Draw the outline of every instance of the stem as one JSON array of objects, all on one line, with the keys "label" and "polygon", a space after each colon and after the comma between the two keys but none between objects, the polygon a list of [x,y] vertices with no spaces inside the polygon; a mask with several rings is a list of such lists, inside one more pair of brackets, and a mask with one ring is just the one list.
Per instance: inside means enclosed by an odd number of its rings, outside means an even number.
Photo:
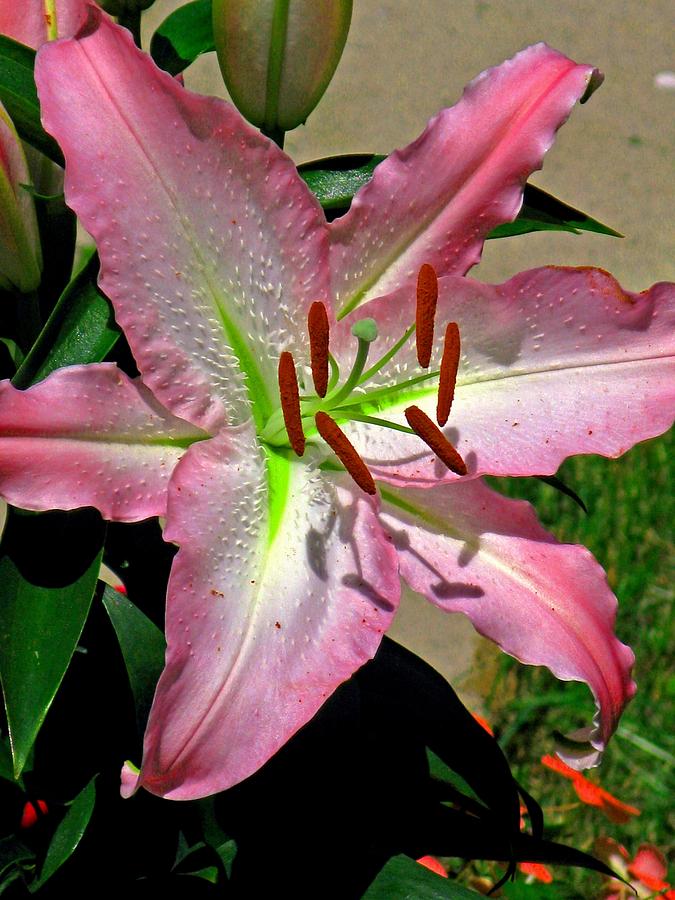
[{"label": "stem", "polygon": [[264,124],[260,129],[263,134],[277,144],[283,150],[286,131],[278,127],[272,126],[268,128]]},{"label": "stem", "polygon": [[139,8],[138,10],[129,11],[118,16],[118,24],[128,29],[131,33],[135,43],[141,49],[141,12]]}]

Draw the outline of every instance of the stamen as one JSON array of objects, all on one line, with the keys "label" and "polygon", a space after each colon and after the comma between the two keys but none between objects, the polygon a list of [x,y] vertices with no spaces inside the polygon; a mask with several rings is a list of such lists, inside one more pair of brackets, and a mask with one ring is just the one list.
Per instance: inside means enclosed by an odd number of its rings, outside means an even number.
[{"label": "stamen", "polygon": [[278,369],[279,389],[283,418],[290,444],[295,453],[300,457],[304,454],[305,446],[305,438],[302,426],[299,392],[296,371],[293,356],[289,351],[283,351],[280,356]]},{"label": "stamen", "polygon": [[367,467],[352,444],[336,423],[327,413],[320,411],[315,416],[316,427],[320,435],[333,450],[347,471],[359,487],[367,493],[372,495],[376,494],[376,487],[372,476]]},{"label": "stamen", "polygon": [[435,271],[431,265],[424,263],[419,271],[417,285],[416,324],[416,345],[418,362],[424,369],[429,367],[433,343],[434,323],[438,294],[438,283]]},{"label": "stamen", "polygon": [[446,438],[436,425],[422,410],[415,406],[410,406],[405,411],[405,416],[410,426],[415,432],[430,448],[441,461],[453,472],[458,475],[467,475],[467,467],[458,452]]},{"label": "stamen", "polygon": [[448,420],[453,400],[460,357],[460,339],[458,325],[452,322],[447,325],[445,336],[444,348],[440,368],[437,407],[437,423],[442,426],[446,424]]},{"label": "stamen", "polygon": [[316,392],[319,397],[325,397],[327,391],[328,381],[329,337],[329,323],[325,305],[318,301],[311,304],[308,316],[308,330],[310,345],[310,355],[312,375]]}]

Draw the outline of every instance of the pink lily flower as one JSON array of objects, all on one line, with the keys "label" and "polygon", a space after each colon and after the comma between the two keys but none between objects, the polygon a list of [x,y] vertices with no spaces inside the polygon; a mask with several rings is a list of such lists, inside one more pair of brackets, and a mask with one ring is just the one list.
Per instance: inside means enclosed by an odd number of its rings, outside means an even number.
[{"label": "pink lily flower", "polygon": [[20,0],[3,0],[0,4],[0,34],[6,35],[19,42],[36,49],[46,41],[73,35],[78,29],[86,15],[87,0]]},{"label": "pink lily flower", "polygon": [[[346,215],[330,226],[288,157],[220,100],[192,94],[154,66],[124,32],[91,7],[87,25],[72,39],[43,46],[36,70],[45,126],[59,141],[66,159],[66,198],[97,243],[101,258],[101,288],[111,299],[142,376],[135,381],[108,363],[59,370],[26,392],[0,386],[0,490],[10,503],[32,509],[94,507],[118,522],[166,515],[165,539],[180,546],[171,571],[166,610],[167,657],[148,722],[141,773],[124,769],[123,794],[139,788],[179,800],[222,791],[255,771],[311,717],[338,685],[373,656],[399,602],[400,577],[444,610],[465,612],[479,630],[524,662],[547,665],[559,678],[587,681],[600,708],[583,764],[598,757],[631,694],[631,652],[612,635],[616,603],[599,566],[584,548],[560,544],[540,527],[530,506],[502,498],[479,480],[481,473],[552,474],[569,453],[616,454],[665,430],[672,420],[673,288],[662,284],[641,295],[626,293],[601,270],[542,269],[520,275],[501,286],[485,286],[461,277],[478,259],[486,232],[517,215],[524,183],[597,73],[540,44],[476,78],[455,108],[439,113],[416,142],[383,162]],[[435,270],[439,277],[436,319],[448,323],[440,419],[455,388],[450,417],[439,437],[434,424],[440,351],[433,339]],[[417,292],[420,327],[412,338]],[[414,343],[430,368],[419,368]]]}]

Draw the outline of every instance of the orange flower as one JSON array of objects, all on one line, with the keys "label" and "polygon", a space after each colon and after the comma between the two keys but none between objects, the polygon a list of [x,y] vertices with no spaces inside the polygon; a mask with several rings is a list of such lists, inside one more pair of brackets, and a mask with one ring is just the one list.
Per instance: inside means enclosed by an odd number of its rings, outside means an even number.
[{"label": "orange flower", "polygon": [[435,873],[443,877],[448,878],[448,873],[439,860],[429,854],[418,859],[417,862]]},{"label": "orange flower", "polygon": [[582,774],[573,769],[557,758],[546,754],[541,759],[542,764],[571,780],[575,791],[580,800],[587,805],[599,807],[609,820],[617,824],[624,824],[633,816],[640,815],[640,810],[617,799],[610,793],[588,779]]},{"label": "orange flower", "polygon": [[522,873],[531,877],[538,881],[545,883],[550,883],[554,880],[552,874],[548,868],[541,863],[524,862],[519,864],[518,867]]},{"label": "orange flower", "polygon": [[596,855],[603,859],[623,878],[630,881],[630,885],[623,884],[616,879],[610,879],[607,884],[609,893],[605,894],[605,900],[631,900],[636,896],[640,898],[651,898],[657,893],[665,900],[675,900],[675,891],[665,879],[667,872],[665,856],[652,844],[641,844],[634,858],[631,860],[627,849],[610,838],[603,837],[595,841],[594,850]]}]

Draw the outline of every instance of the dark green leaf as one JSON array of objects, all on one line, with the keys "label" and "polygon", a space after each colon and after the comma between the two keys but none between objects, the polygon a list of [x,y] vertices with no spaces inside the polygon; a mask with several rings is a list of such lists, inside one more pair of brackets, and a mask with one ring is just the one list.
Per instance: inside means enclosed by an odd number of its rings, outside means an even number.
[{"label": "dark green leaf", "polygon": [[196,0],[180,7],[168,16],[155,32],[151,40],[150,53],[157,65],[173,75],[177,75],[190,65],[200,54],[215,50],[212,23],[212,7],[211,0]]},{"label": "dark green leaf", "polygon": [[110,587],[106,587],[103,596],[103,603],[115,630],[128,674],[135,705],[139,733],[143,733],[157,681],[164,665],[165,638],[161,631],[133,604],[124,596]]},{"label": "dark green leaf", "polygon": [[[333,156],[298,166],[299,173],[324,208],[334,217],[347,211],[354,195],[372,176],[374,169],[386,157],[373,154]],[[582,230],[620,237],[620,233],[614,230],[531,184],[526,184],[524,192],[524,202],[516,221],[498,226],[488,234],[487,239],[498,238],[545,230],[566,231],[577,234]]]},{"label": "dark green leaf", "polygon": [[527,884],[522,878],[504,885],[501,889],[501,894],[509,900],[579,900],[579,894],[576,889],[563,883],[546,884],[542,883]]},{"label": "dark green leaf", "polygon": [[391,859],[380,872],[363,896],[363,900],[444,900],[449,897],[455,900],[475,900],[478,894],[452,881],[434,873],[407,856],[399,855]]},{"label": "dark green leaf", "polygon": [[59,147],[52,137],[45,132],[41,125],[39,103],[34,78],[35,51],[0,34],[0,100],[7,110],[21,138],[43,153],[59,165],[63,165],[63,157]]},{"label": "dark green leaf", "polygon": [[317,160],[298,166],[298,172],[325,210],[346,210],[356,192],[371,179],[374,169],[385,157],[381,155],[370,154],[348,155]]},{"label": "dark green leaf", "polygon": [[34,859],[34,852],[27,847],[13,836],[9,836],[4,838],[0,839],[0,894],[4,889],[10,880],[13,880],[10,870]]},{"label": "dark green leaf", "polygon": [[65,863],[75,850],[80,842],[89,823],[95,804],[95,776],[70,804],[67,813],[57,828],[50,843],[38,878],[29,885],[29,891],[35,892]]},{"label": "dark green leaf", "polygon": [[68,666],[86,620],[100,567],[103,527],[97,514],[87,511],[74,513],[26,514],[12,509],[6,528],[0,558],[0,646],[0,670],[16,779],[20,776],[31,748]]},{"label": "dark green leaf", "polygon": [[66,205],[63,194],[45,197],[35,194],[35,204],[39,228],[43,262],[42,280],[39,291],[43,321],[53,309],[57,300],[67,286],[71,278],[76,242],[77,223],[75,213]]},{"label": "dark green leaf", "polygon": [[4,739],[0,740],[0,778],[9,781],[13,783],[15,781],[11,749],[8,739]]},{"label": "dark green leaf", "polygon": [[516,220],[499,226],[491,231],[487,238],[498,238],[517,235],[535,231],[550,230],[573,232],[588,231],[616,237],[623,237],[620,233],[585,214],[535,186],[529,183],[525,186],[523,204]]},{"label": "dark green leaf", "polygon": [[12,381],[16,387],[23,388],[43,379],[54,370],[64,366],[97,362],[101,361],[118,340],[120,333],[115,323],[111,305],[95,285],[99,264],[97,255],[93,254],[86,264],[65,289],[37,340]]},{"label": "dark green leaf", "polygon": [[569,497],[587,514],[588,510],[584,502],[578,494],[557,476],[534,476],[539,480],[557,490],[561,493]]}]

